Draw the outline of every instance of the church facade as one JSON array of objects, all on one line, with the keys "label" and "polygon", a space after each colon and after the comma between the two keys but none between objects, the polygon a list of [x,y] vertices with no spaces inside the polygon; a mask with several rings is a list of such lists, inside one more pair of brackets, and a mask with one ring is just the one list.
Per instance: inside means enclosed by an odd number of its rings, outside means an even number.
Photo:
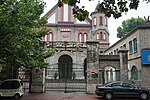
[{"label": "church facade", "polygon": [[[83,22],[81,22],[74,18],[72,14],[72,7],[67,5],[65,5],[61,8],[56,4],[52,9],[43,16],[44,17],[48,19],[48,23],[46,25],[49,30],[49,33],[45,36],[43,38],[43,42],[44,40],[47,44],[46,48],[56,48],[56,53],[51,57],[45,60],[49,62],[49,66],[47,70],[47,74],[46,78],[51,79],[53,79],[55,74],[57,73],[58,75],[57,79],[62,79],[66,77],[69,79],[73,79],[73,72],[75,75],[77,80],[78,79],[86,79],[87,75],[86,73],[87,67],[87,47],[86,42],[89,41],[96,41],[98,42],[99,52],[102,53],[109,47],[109,38],[108,23],[108,19],[103,13],[99,13],[95,11],[91,13],[91,18],[92,19],[88,18]],[[64,75],[67,74],[67,76]]]}]

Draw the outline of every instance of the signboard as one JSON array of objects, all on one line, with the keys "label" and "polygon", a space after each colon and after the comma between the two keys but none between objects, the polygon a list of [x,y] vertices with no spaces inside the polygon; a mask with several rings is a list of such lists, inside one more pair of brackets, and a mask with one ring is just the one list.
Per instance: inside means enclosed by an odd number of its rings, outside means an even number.
[{"label": "signboard", "polygon": [[98,78],[98,74],[93,70],[91,71],[92,77],[93,78]]},{"label": "signboard", "polygon": [[150,64],[150,50],[142,50],[142,64]]}]

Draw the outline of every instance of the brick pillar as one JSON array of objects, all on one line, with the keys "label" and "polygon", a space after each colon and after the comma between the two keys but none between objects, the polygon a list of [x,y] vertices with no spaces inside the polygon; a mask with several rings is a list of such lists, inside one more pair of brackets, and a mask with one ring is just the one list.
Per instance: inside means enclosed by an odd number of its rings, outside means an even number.
[{"label": "brick pillar", "polygon": [[45,69],[44,68],[42,69],[33,69],[32,73],[32,77],[31,90],[30,92],[33,93],[41,93],[45,92],[45,84],[44,86],[45,82]]},{"label": "brick pillar", "polygon": [[128,79],[128,52],[127,54],[128,50],[125,48],[119,48],[121,49],[117,52],[119,52],[120,60],[120,77],[121,81],[126,81],[127,83]]},{"label": "brick pillar", "polygon": [[[92,42],[94,41],[88,41],[87,44],[87,93],[95,93],[95,87],[97,83],[98,85],[99,80],[98,79],[98,75],[99,61],[99,42],[96,41]],[[95,72],[95,74],[91,74],[94,72]]]}]

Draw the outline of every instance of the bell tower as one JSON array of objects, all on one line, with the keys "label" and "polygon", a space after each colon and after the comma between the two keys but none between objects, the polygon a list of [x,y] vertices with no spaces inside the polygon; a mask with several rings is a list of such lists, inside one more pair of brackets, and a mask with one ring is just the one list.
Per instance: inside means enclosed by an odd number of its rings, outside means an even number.
[{"label": "bell tower", "polygon": [[91,13],[92,21],[92,29],[93,41],[97,40],[98,41],[99,41],[100,54],[104,54],[103,53],[109,46],[109,38],[108,23],[108,19],[105,15],[104,13],[100,12],[98,12],[96,8],[101,5],[99,5],[100,3],[100,1],[99,1],[96,7],[94,12]]}]

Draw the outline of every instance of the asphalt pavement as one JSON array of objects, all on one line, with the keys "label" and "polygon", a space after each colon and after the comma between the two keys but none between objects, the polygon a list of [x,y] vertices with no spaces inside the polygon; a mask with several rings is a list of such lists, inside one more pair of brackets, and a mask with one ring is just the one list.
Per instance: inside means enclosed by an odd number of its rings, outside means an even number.
[{"label": "asphalt pavement", "polygon": [[[52,92],[48,93],[26,93],[18,100],[106,100],[101,97],[97,96],[94,94],[88,94],[80,92],[65,93],[63,92]],[[137,100],[139,99],[129,98],[131,99],[127,98],[123,99],[125,98],[118,98],[113,100]],[[0,100],[12,100],[14,99],[5,98],[1,98]]]}]

